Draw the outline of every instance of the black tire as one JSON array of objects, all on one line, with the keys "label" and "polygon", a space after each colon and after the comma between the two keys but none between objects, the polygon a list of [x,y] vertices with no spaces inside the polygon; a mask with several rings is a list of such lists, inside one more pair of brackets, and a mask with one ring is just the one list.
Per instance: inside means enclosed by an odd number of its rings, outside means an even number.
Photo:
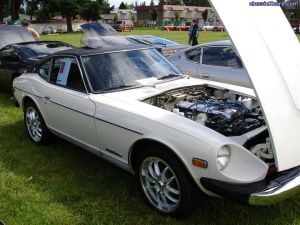
[{"label": "black tire", "polygon": [[[28,136],[31,140],[37,144],[49,144],[52,139],[52,134],[47,127],[41,114],[37,106],[31,101],[30,101],[25,104],[24,109],[24,123],[26,132]],[[34,121],[33,117],[34,118],[36,119]],[[35,127],[36,129],[32,128]]]},{"label": "black tire", "polygon": [[[159,213],[177,218],[181,218],[193,212],[195,208],[195,198],[198,196],[199,190],[195,183],[180,160],[172,153],[165,148],[158,146],[153,146],[144,149],[137,158],[135,169],[139,184],[139,187],[142,193],[147,204]],[[150,167],[147,163],[152,161],[151,160],[159,159],[158,163],[159,167],[163,169],[165,165],[169,166],[170,170],[164,174],[165,180],[169,180],[172,174],[176,177],[172,182],[168,183],[169,182],[154,181],[153,177],[151,177],[151,173],[148,174],[152,181],[148,182],[153,184],[148,186],[145,183],[146,178],[145,173],[145,168]],[[163,205],[157,206],[159,201],[154,198],[160,195],[160,199],[164,202],[168,203]],[[175,194],[175,190],[179,189],[179,194]],[[170,187],[173,189],[173,192],[168,191]],[[169,204],[174,204],[173,206],[168,208]],[[178,199],[177,203],[172,201]],[[163,172],[161,172],[161,177],[163,176]],[[159,192],[156,186],[159,186]],[[162,200],[165,194],[164,201]],[[152,183],[158,182],[155,184]],[[165,193],[168,192],[168,195]],[[151,188],[147,187],[151,186]],[[151,194],[150,188],[152,192]],[[152,193],[155,195],[154,197]],[[169,198],[170,196],[173,198]]]}]

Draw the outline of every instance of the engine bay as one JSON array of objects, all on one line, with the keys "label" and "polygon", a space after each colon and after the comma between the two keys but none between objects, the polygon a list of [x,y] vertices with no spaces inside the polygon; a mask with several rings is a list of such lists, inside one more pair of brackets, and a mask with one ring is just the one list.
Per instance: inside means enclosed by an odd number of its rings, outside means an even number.
[{"label": "engine bay", "polygon": [[256,99],[249,96],[244,96],[234,91],[219,89],[205,85],[201,86],[187,87],[169,91],[161,94],[144,100],[144,102],[154,106],[174,113],[194,121],[212,129],[217,132],[233,139],[251,151],[260,158],[270,164],[273,164],[274,159],[269,139],[269,136],[261,109]]}]

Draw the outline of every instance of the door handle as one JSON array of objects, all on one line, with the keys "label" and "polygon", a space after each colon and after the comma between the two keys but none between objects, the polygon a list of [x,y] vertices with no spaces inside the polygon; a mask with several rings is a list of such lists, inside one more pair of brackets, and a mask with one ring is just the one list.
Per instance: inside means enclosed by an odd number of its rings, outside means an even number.
[{"label": "door handle", "polygon": [[45,96],[43,97],[47,100],[50,100],[50,97],[49,96]]},{"label": "door handle", "polygon": [[202,74],[201,75],[202,78],[210,79],[211,75],[209,74],[204,73]]}]

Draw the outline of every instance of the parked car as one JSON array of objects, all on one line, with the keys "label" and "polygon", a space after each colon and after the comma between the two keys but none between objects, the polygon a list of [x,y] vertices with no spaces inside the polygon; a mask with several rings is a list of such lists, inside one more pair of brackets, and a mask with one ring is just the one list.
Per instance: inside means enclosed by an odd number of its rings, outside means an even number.
[{"label": "parked car", "polygon": [[161,30],[173,31],[178,30],[177,27],[178,26],[172,25],[163,25],[165,26],[161,26]]},{"label": "parked car", "polygon": [[248,75],[243,65],[239,56],[230,41],[226,40],[227,41],[220,41],[203,44],[186,49],[175,54],[167,59],[180,69],[182,73],[189,75],[196,78],[206,79],[216,81],[237,85],[251,88],[252,84]]},{"label": "parked car", "polygon": [[113,26],[113,27],[115,30],[123,32],[124,31],[132,31],[134,28],[133,22],[128,20],[118,20],[120,21],[116,21],[116,22]]},{"label": "parked car", "polygon": [[45,57],[54,52],[64,50],[72,48],[72,46],[63,42],[55,41],[44,41],[36,42],[32,34],[25,29],[20,27],[15,26],[1,25],[0,28],[0,87],[7,89],[11,89],[13,79],[21,74],[29,67],[37,63],[40,59]]},{"label": "parked car", "polygon": [[218,26],[214,26],[213,31],[225,31],[225,29],[223,25],[216,25]]},{"label": "parked car", "polygon": [[57,29],[55,28],[57,27],[51,26],[47,26],[49,27],[45,27],[41,30],[41,34],[50,34],[59,33]]},{"label": "parked car", "polygon": [[81,40],[84,45],[91,45],[91,42],[93,42],[93,46],[112,46],[118,44],[136,45],[139,44],[147,46],[153,46],[160,52],[165,56],[169,56],[179,51],[190,46],[187,45],[179,44],[179,43],[163,38],[151,35],[131,35],[122,37],[118,36],[118,34],[114,28],[107,24],[99,23],[88,23],[81,25],[83,31],[87,36],[89,38]]},{"label": "parked car", "polygon": [[[191,211],[193,205],[200,203],[194,197],[198,189],[210,195],[231,199],[245,204],[262,205],[278,202],[300,191],[300,151],[294,147],[299,145],[300,121],[300,107],[298,87],[299,79],[299,43],[280,9],[276,7],[255,14],[255,9],[249,10],[248,1],[235,2],[239,8],[238,15],[232,14],[232,5],[222,0],[211,1],[227,28],[241,56],[254,85],[256,98],[252,89],[211,81],[190,78],[181,74],[180,71],[155,50],[143,47],[123,45],[116,45],[112,47],[72,49],[56,53],[14,80],[14,94],[24,112],[24,120],[27,133],[31,140],[38,144],[47,143],[52,133],[68,140],[137,175],[140,188],[146,201],[156,210],[161,213],[174,216],[181,216]],[[274,28],[271,22],[274,17],[277,22],[274,26],[280,31],[276,36],[268,34]],[[243,28],[246,21],[256,25]],[[265,18],[270,27],[265,27]],[[282,42],[283,37],[288,38],[286,42]],[[279,40],[282,46],[278,48]]]},{"label": "parked car", "polygon": [[189,47],[189,45],[180,44],[174,41],[173,41],[163,38],[157,36],[149,35],[131,35],[127,37],[138,42],[147,43],[145,44],[151,45],[157,47],[162,54],[166,57],[170,56],[180,51]]},{"label": "parked car", "polygon": [[206,31],[212,31],[213,30],[215,26],[213,25],[205,25],[201,27],[199,27],[199,30]]}]

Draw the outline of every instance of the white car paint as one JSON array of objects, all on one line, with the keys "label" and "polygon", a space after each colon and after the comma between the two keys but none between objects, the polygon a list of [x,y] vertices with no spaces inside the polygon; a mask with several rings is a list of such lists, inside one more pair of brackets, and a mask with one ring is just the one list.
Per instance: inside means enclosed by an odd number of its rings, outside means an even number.
[{"label": "white car paint", "polygon": [[[156,86],[156,88],[150,87],[103,94],[79,94],[74,91],[52,85],[45,81],[35,74],[24,74],[14,81],[15,95],[19,102],[31,92],[30,97],[34,99],[42,114],[48,127],[59,136],[66,138],[86,149],[96,153],[127,170],[133,171],[129,163],[130,149],[135,142],[141,139],[149,139],[156,140],[170,147],[182,160],[193,177],[197,181],[202,177],[211,177],[215,179],[240,183],[248,183],[262,180],[266,174],[268,166],[247,150],[233,140],[197,123],[168,111],[154,107],[140,101],[141,100],[179,87],[209,84],[216,87],[220,87],[236,91],[251,96],[255,95],[251,89],[191,78],[164,83]],[[224,145],[231,145],[239,158],[233,161],[231,172],[220,172],[215,165],[217,150]],[[208,170],[201,171],[190,164],[193,156],[210,161]],[[45,95],[51,95],[51,99],[56,105],[44,99]],[[110,153],[106,149],[115,151],[120,157]],[[198,181],[197,183],[204,192],[208,193]],[[120,127],[129,128],[136,132],[129,131]],[[236,169],[232,168],[244,168],[244,170]],[[66,108],[58,106],[63,104]],[[82,112],[80,113],[66,107]],[[188,152],[186,144],[189,143]],[[96,120],[90,117],[95,116]]]},{"label": "white car paint", "polygon": [[[141,101],[148,98],[179,88],[200,85],[207,85],[223,90],[233,90],[245,96],[254,97],[254,92],[250,89],[227,84],[190,78],[183,78],[172,81],[164,82],[129,90],[117,91],[109,93],[75,93],[76,91],[66,90],[62,87],[54,87],[34,72],[22,75],[14,80],[15,96],[20,105],[25,97],[30,97],[41,112],[49,129],[58,135],[73,142],[82,147],[97,154],[119,166],[133,173],[133,169],[130,161],[131,149],[138,140],[154,140],[170,148],[181,161],[195,182],[202,191],[211,195],[216,195],[203,186],[199,179],[206,178],[226,182],[232,185],[245,184],[250,184],[264,180],[270,166],[264,162],[240,144],[240,140],[247,137],[226,137],[207,127],[172,112],[148,104]],[[300,131],[298,101],[293,88],[289,88],[291,79],[298,80],[294,77],[299,68],[299,64],[294,64],[299,58],[292,60],[290,66],[297,67],[290,70],[280,61],[282,59],[274,49],[274,57],[271,53],[274,48],[269,35],[260,30],[262,24],[256,22],[251,16],[261,17],[260,13],[254,13],[248,4],[248,0],[241,2],[231,0],[231,4],[225,3],[221,0],[212,0],[234,42],[255,87],[256,92],[262,105],[271,135],[273,148],[277,157],[275,162],[278,170],[286,170],[300,165],[299,153],[296,149],[298,142],[297,137]],[[222,146],[229,146],[231,150],[231,157],[227,167],[221,171],[217,166],[217,154]],[[231,12],[233,2],[242,8],[239,21],[249,22],[249,27],[243,33],[245,40],[240,38],[240,26]],[[272,193],[250,193],[263,199],[273,194],[272,190],[276,189],[276,194],[287,190],[284,184],[278,187],[266,189]],[[287,183],[291,190],[300,187],[299,174],[295,174]],[[192,158],[202,159],[209,163],[206,169],[192,166]],[[298,56],[298,42],[290,41],[288,47],[293,56]],[[271,18],[275,16],[279,17],[278,22],[282,22],[284,15],[275,9],[267,12]],[[250,46],[247,37],[253,38],[261,53],[259,57],[254,52],[254,48]],[[282,47],[280,53],[287,53]],[[300,172],[298,167],[295,172]],[[246,33],[249,29],[252,33]]]}]

